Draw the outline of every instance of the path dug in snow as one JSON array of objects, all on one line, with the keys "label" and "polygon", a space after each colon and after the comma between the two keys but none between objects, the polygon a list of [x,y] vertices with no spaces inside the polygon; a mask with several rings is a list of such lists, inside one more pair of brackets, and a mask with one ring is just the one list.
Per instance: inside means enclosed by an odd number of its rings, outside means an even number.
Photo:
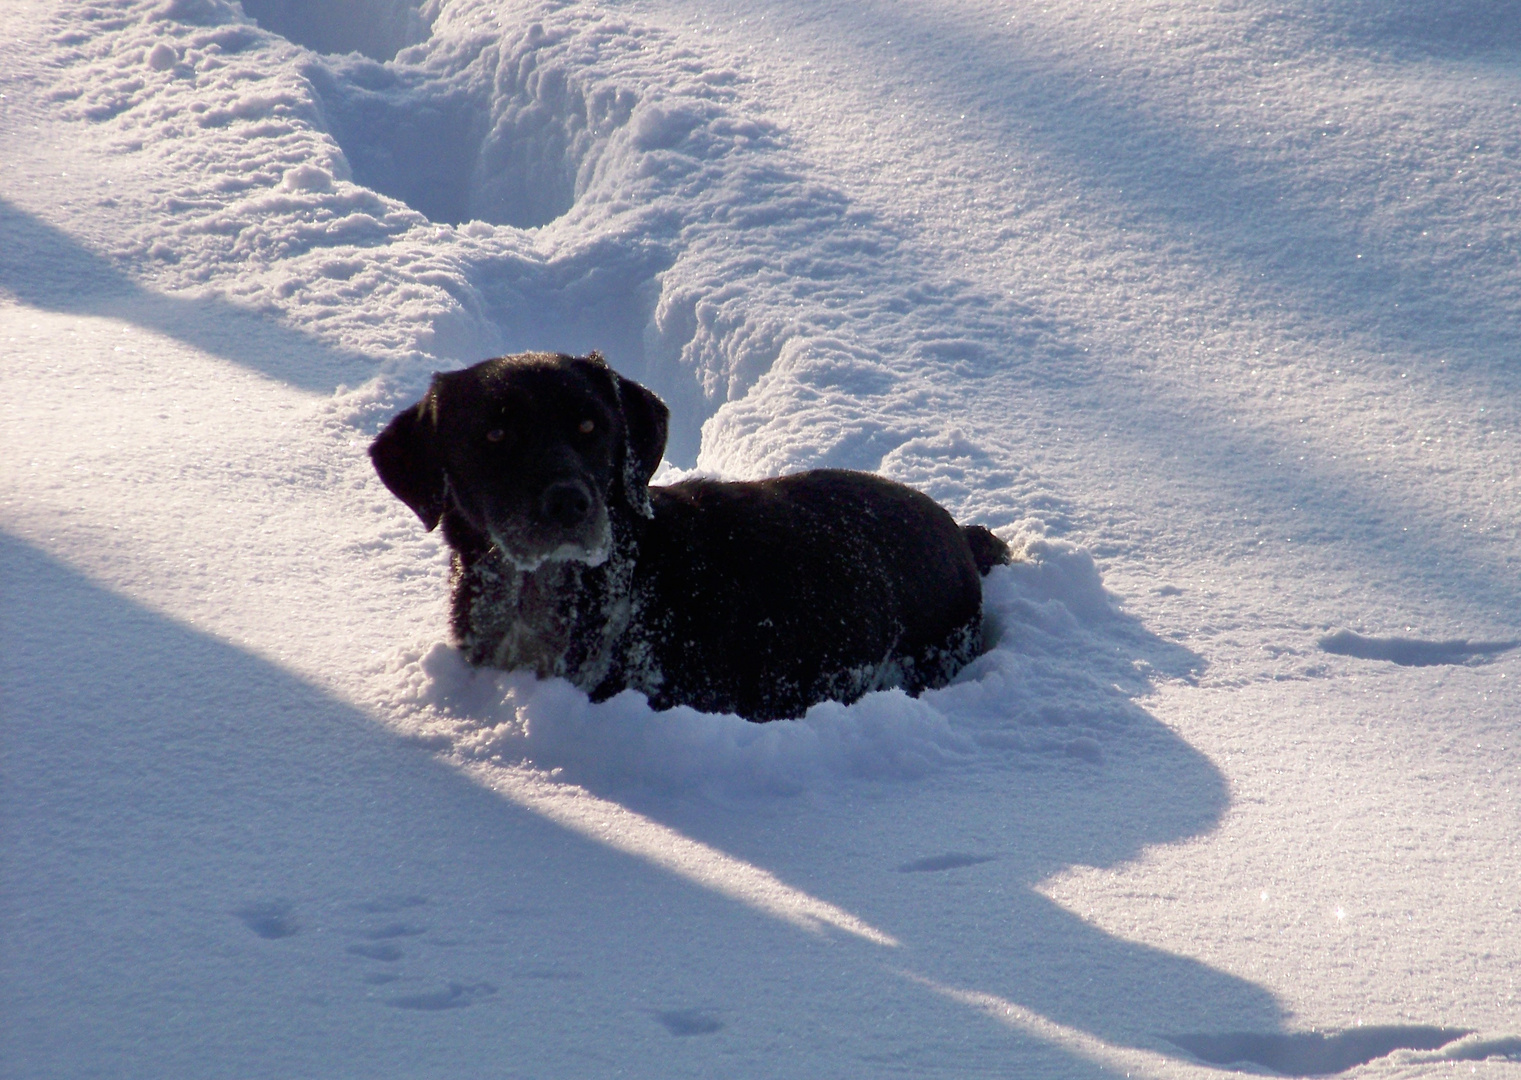
[{"label": "path dug in snow", "polygon": [[[715,1075],[1218,1075],[1222,1066],[1397,1076],[1517,1069],[1516,771],[1518,552],[1515,236],[1518,39],[1475,7],[1020,7],[972,3],[565,6],[344,0],[326,22],[281,2],[17,3],[0,12],[0,328],[5,380],[5,657],[3,1058],[13,1075]],[[952,686],[914,701],[892,692],[767,727],[619,698],[595,707],[563,685],[467,669],[443,646],[444,556],[370,474],[364,444],[439,369],[526,347],[602,350],[676,409],[670,466],[748,475],[826,464],[883,470],[1020,539],[1029,559],[987,582],[996,647]]]}]

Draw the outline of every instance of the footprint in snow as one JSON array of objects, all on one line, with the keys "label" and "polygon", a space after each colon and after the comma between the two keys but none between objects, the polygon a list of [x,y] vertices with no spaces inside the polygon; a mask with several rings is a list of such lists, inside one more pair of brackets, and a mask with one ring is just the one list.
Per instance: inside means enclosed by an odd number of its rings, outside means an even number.
[{"label": "footprint in snow", "polygon": [[402,896],[385,896],[353,904],[353,908],[369,914],[393,914],[401,911],[423,906],[428,903],[428,898],[418,895],[404,895]]},{"label": "footprint in snow", "polygon": [[1347,630],[1340,630],[1320,638],[1318,645],[1325,652],[1365,659],[1387,660],[1403,666],[1431,666],[1445,664],[1462,664],[1472,660],[1504,652],[1521,645],[1521,641],[1495,642],[1475,642],[1467,640],[1431,641],[1399,637],[1369,637]]},{"label": "footprint in snow", "polygon": [[426,932],[426,928],[404,923],[391,923],[381,927],[360,932],[359,936],[372,941],[381,941],[404,937],[422,936]]},{"label": "footprint in snow", "polygon": [[393,943],[395,939],[420,936],[427,932],[427,928],[405,923],[393,922],[382,926],[355,932],[364,941],[349,946],[347,950],[350,954],[384,962],[396,962],[404,956],[403,950]]},{"label": "footprint in snow", "polygon": [[353,955],[384,962],[392,962],[399,961],[404,955],[402,950],[393,945],[385,943],[376,944],[356,944],[348,947],[347,952]]},{"label": "footprint in snow", "polygon": [[936,872],[976,865],[992,861],[995,857],[952,852],[940,855],[926,857],[906,863],[896,868],[900,873]]},{"label": "footprint in snow", "polygon": [[711,1034],[723,1029],[725,1025],[712,1014],[702,1009],[663,1010],[655,1013],[655,1017],[674,1036],[682,1037]]},{"label": "footprint in snow", "polygon": [[231,913],[241,920],[250,931],[263,939],[277,939],[295,935],[300,929],[294,917],[294,907],[290,902],[278,899],[248,904],[235,910]]},{"label": "footprint in snow", "polygon": [[450,982],[443,988],[433,992],[386,998],[386,1003],[394,1008],[418,1011],[440,1011],[468,1007],[483,998],[495,994],[496,987],[488,983],[465,984]]}]

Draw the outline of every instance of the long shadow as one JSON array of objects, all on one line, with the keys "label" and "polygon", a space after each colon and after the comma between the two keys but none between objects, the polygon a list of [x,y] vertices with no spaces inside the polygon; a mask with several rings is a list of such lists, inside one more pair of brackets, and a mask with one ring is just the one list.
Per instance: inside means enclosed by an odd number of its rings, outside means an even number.
[{"label": "long shadow", "polygon": [[[1002,638],[970,680],[936,699],[984,750],[976,764],[959,764],[917,784],[896,784],[875,794],[849,784],[797,804],[743,800],[722,813],[709,799],[690,800],[586,769],[572,754],[552,762],[584,786],[779,873],[782,878],[855,913],[903,944],[891,961],[906,981],[978,1008],[997,1003],[1016,1019],[1029,1014],[1106,1044],[1215,1061],[1331,1074],[1398,1049],[1437,1046],[1464,1034],[1420,1025],[1383,1027],[1370,1034],[1295,1032],[1270,990],[1207,964],[1103,929],[1047,895],[1047,882],[1077,867],[1117,868],[1151,848],[1204,836],[1216,828],[1231,802],[1225,779],[1211,762],[1139,705],[1156,674],[1179,679],[1203,670],[1202,657],[1148,632],[1137,618],[1110,608],[1090,564],[1073,555],[1003,572],[988,587]],[[1141,912],[1188,904],[1186,881],[1141,876],[1127,903]]]},{"label": "long shadow", "polygon": [[[770,1076],[858,1076],[863,1058],[941,1060],[981,1018],[931,1001],[881,964],[887,949],[853,940],[816,937],[570,833],[483,790],[417,747],[398,742],[353,708],[261,659],[106,591],[30,546],[0,534],[0,674],[4,681],[3,755],[0,759],[0,1006],[6,1014],[0,1049],[8,1074],[88,1076],[490,1075],[506,1060],[529,1075],[718,1075],[735,1060],[766,1060]],[[1043,1075],[1102,1078],[1108,1070],[1036,1037],[996,1047]]]},{"label": "long shadow", "polygon": [[[1107,735],[1103,761],[1054,755],[833,807],[771,801],[758,812],[646,798],[659,817],[885,929],[902,947],[815,938],[585,839],[498,799],[324,692],[257,658],[107,592],[27,545],[0,535],[0,672],[5,689],[0,788],[0,1004],[9,1019],[0,1054],[23,1073],[58,1075],[202,1075],[237,1064],[248,1075],[480,1073],[507,1052],[521,1068],[547,1076],[616,1063],[637,1075],[705,1074],[673,1037],[718,1036],[707,1076],[740,1047],[767,1055],[778,1037],[795,1049],[768,1071],[780,1076],[856,1075],[862,1059],[930,1063],[970,1038],[1017,1072],[1085,1078],[1115,1075],[1079,1051],[1022,1031],[990,1044],[985,1017],[924,987],[994,996],[1110,1044],[1176,1054],[1179,1034],[1292,1038],[1269,991],[1200,962],[1108,934],[1037,892],[1039,882],[1072,865],[1109,866],[1212,828],[1228,802],[1221,775],[1199,754],[1134,705],[1082,721]],[[1162,642],[1150,655],[1180,659]]]},{"label": "long shadow", "polygon": [[[1135,858],[1148,847],[1178,843],[1213,831],[1230,803],[1225,779],[1212,763],[1144,709],[1114,694],[1116,682],[1133,696],[1147,687],[1131,660],[1145,657],[1155,671],[1180,676],[1204,666],[1197,654],[1150,634],[1129,615],[1078,610],[1079,618],[1100,632],[1061,630],[1043,638],[1036,623],[1003,628],[1037,662],[1020,673],[1037,688],[1023,687],[1004,724],[977,728],[989,764],[892,790],[890,796],[829,806],[765,807],[759,818],[715,812],[711,804],[641,792],[612,780],[576,777],[588,787],[754,862],[776,868],[781,876],[855,912],[903,942],[902,969],[951,991],[990,995],[1106,1043],[1177,1055],[1170,1033],[1193,1031],[1284,1033],[1284,1013],[1269,990],[1198,961],[1108,933],[1040,893],[1041,882],[1075,866],[1113,867]],[[1020,752],[1000,756],[1002,745],[1018,745]],[[1027,601],[1039,604],[1039,590],[1026,590]]]},{"label": "long shadow", "polygon": [[374,362],[360,354],[336,348],[298,330],[220,299],[171,297],[140,286],[114,264],[64,232],[0,198],[0,291],[26,304],[54,312],[118,318],[178,340],[304,390],[328,394],[341,384],[356,385],[374,375]]},{"label": "long shadow", "polygon": [[[1048,741],[1054,752],[1014,756],[1001,768],[971,769],[863,799],[856,795],[793,808],[739,806],[723,815],[711,804],[631,791],[614,783],[587,784],[711,843],[778,870],[782,877],[859,914],[902,942],[902,952],[890,960],[907,981],[969,1004],[1001,1003],[1109,1044],[1234,1065],[1331,1074],[1399,1049],[1438,1046],[1464,1033],[1414,1025],[1379,1028],[1373,1037],[1287,1031],[1285,1013],[1268,989],[1196,960],[1111,934],[1043,894],[1042,882],[1075,866],[1113,867],[1136,858],[1147,848],[1197,837],[1216,827],[1229,802],[1224,779],[1210,762],[1137,705],[1121,704],[1070,678],[1049,691],[1051,710],[1031,706],[1002,734],[1023,734],[1026,747]],[[1157,670],[1181,671],[1200,658],[1144,633],[1134,619],[1117,615],[1108,634],[1049,643],[1100,682],[1116,677],[1131,657],[1150,656]],[[1142,892],[1129,901],[1140,910],[1186,902],[1182,896]],[[1063,751],[1078,734],[1090,752]],[[1128,693],[1140,682],[1132,670]]]}]

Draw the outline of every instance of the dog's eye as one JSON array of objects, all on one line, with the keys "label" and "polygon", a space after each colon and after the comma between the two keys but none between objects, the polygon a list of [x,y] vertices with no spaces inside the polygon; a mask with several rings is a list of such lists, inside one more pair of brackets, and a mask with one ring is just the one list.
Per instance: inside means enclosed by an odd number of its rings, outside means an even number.
[{"label": "dog's eye", "polygon": [[494,428],[487,432],[485,436],[488,442],[496,443],[501,442],[505,437],[505,431],[501,428]]},{"label": "dog's eye", "polygon": [[596,425],[594,420],[590,419],[583,419],[578,426],[578,431],[582,434],[591,434],[595,429]]}]

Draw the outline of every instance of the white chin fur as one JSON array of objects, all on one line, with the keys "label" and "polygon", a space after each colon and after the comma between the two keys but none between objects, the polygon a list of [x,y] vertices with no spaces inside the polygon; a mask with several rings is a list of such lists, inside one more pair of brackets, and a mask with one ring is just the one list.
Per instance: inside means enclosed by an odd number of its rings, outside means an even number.
[{"label": "white chin fur", "polygon": [[524,556],[514,552],[493,533],[492,538],[497,550],[519,572],[534,572],[547,562],[579,562],[591,567],[601,566],[606,561],[610,553],[610,544],[606,539],[589,549],[580,544],[564,543],[548,552],[532,556]]}]

